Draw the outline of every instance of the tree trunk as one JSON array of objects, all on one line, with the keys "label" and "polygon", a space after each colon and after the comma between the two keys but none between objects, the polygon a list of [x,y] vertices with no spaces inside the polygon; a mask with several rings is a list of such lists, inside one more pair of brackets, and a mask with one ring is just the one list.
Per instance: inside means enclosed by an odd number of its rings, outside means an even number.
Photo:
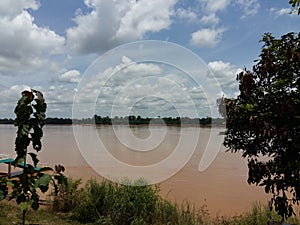
[{"label": "tree trunk", "polygon": [[22,220],[22,225],[25,225],[25,222],[26,210],[23,210],[22,213],[23,213]]}]

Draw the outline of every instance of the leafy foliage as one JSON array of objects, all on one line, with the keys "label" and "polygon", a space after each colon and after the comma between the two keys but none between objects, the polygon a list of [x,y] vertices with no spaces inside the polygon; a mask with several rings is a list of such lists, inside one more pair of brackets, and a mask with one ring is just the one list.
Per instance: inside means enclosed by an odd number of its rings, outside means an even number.
[{"label": "leafy foliage", "polygon": [[[16,146],[15,149],[18,155],[16,161],[25,157],[27,153],[27,148],[32,141],[32,146],[37,152],[40,151],[42,146],[40,141],[43,135],[42,127],[43,127],[45,123],[45,119],[46,115],[45,114],[47,105],[44,101],[43,95],[38,91],[33,90],[31,91],[23,91],[21,99],[19,100],[15,109],[16,119],[14,125],[18,127],[17,137],[15,142]],[[35,154],[31,155],[35,165],[37,163],[36,159]],[[30,117],[33,113],[34,117]],[[33,101],[36,104],[32,104]],[[35,98],[34,93],[37,97]]]},{"label": "leafy foliage", "polygon": [[[289,217],[293,214],[293,204],[299,203],[300,197],[300,94],[299,90],[300,82],[300,34],[290,33],[282,36],[280,39],[276,39],[270,34],[265,34],[262,40],[264,43],[260,57],[256,64],[253,68],[253,72],[246,70],[237,75],[237,79],[239,82],[240,95],[235,99],[222,99],[218,100],[219,107],[221,114],[226,114],[227,123],[226,124],[227,129],[224,144],[230,151],[235,152],[241,151],[244,157],[248,158],[248,166],[249,170],[248,183],[264,186],[266,193],[272,193],[272,204],[283,219]],[[226,113],[224,110],[224,103],[226,107]]]},{"label": "leafy foliage", "polygon": [[[39,195],[37,191],[40,190],[43,194],[49,189],[49,185],[52,180],[56,191],[57,183],[58,183],[65,179],[61,172],[65,169],[61,166],[57,166],[54,171],[51,167],[37,168],[37,165],[39,161],[36,153],[42,149],[41,139],[43,135],[42,127],[44,126],[46,117],[45,113],[47,106],[41,92],[34,90],[30,91],[23,91],[22,96],[18,102],[15,111],[16,117],[14,125],[18,127],[17,136],[15,142],[15,150],[17,155],[13,163],[14,166],[22,166],[23,172],[15,178],[11,179],[4,178],[0,182],[0,200],[5,198],[8,194],[10,200],[15,199],[23,212],[23,225],[25,222],[25,214],[28,208],[31,207],[36,211],[39,207]],[[29,152],[28,149],[31,143],[34,152]],[[27,155],[29,156],[33,164],[28,163]],[[8,192],[8,186],[11,186],[11,193]]]},{"label": "leafy foliage", "polygon": [[290,5],[291,3],[292,7],[296,7],[298,11],[298,15],[300,15],[300,0],[290,0],[289,3]]}]

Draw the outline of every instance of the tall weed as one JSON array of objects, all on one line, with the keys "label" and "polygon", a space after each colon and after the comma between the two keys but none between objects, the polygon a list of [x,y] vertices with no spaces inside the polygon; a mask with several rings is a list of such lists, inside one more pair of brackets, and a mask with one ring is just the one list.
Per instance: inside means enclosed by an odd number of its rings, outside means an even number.
[{"label": "tall weed", "polygon": [[[280,216],[273,211],[270,211],[269,207],[264,206],[258,203],[254,204],[251,211],[238,216],[230,217],[223,217],[211,218],[205,204],[200,209],[196,209],[190,203],[176,204],[162,198],[159,194],[159,186],[150,186],[142,179],[132,182],[127,180],[120,184],[107,181],[103,181],[89,180],[83,188],[78,189],[81,180],[69,180],[68,185],[60,187],[65,191],[57,198],[56,208],[65,212],[71,211],[75,220],[83,224],[110,225],[159,225],[163,224],[170,225],[266,225],[268,221],[280,221]],[[299,224],[298,220],[294,217],[286,221],[292,224]]]}]

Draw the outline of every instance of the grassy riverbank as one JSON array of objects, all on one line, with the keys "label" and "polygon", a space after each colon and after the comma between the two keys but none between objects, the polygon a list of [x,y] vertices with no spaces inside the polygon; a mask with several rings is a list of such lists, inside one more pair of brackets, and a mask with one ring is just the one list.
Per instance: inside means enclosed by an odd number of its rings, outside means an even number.
[{"label": "grassy riverbank", "polygon": [[[263,225],[272,220],[280,220],[279,216],[268,208],[258,204],[253,205],[252,210],[242,215],[233,217],[220,217],[214,218],[210,217],[208,209],[204,206],[197,210],[190,204],[177,205],[161,198],[159,194],[159,187],[143,186],[132,186],[120,185],[109,182],[98,182],[91,180],[82,188],[78,188],[80,181],[69,180],[67,184],[60,186],[61,192],[59,196],[52,198],[52,204],[50,205],[41,207],[38,211],[29,210],[27,217],[28,219],[27,224],[51,225],[75,225],[86,224],[129,225],[144,225],[148,224],[159,225],[163,224],[178,225],[224,225],[228,224],[239,225]],[[0,204],[0,225],[5,225],[20,224],[21,216],[21,212],[17,205],[11,202],[3,201]],[[142,185],[144,181],[139,179],[134,185]],[[299,224],[295,218],[291,218],[290,223]]]}]

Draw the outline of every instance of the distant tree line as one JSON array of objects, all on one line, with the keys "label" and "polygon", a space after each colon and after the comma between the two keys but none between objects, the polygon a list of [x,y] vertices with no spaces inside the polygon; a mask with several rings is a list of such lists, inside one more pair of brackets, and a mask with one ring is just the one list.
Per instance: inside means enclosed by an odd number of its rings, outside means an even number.
[{"label": "distant tree line", "polygon": [[14,122],[14,120],[13,119],[9,119],[5,118],[6,119],[0,119],[0,124],[13,124]]},{"label": "distant tree line", "polygon": [[46,118],[46,124],[59,124],[57,125],[62,124],[72,124],[72,119],[68,118],[60,118],[54,117],[56,118],[52,118],[48,117],[50,118]]},{"label": "distant tree line", "polygon": [[[224,119],[218,118],[213,118],[209,117],[203,118],[176,117],[167,117],[159,118],[161,117],[154,118],[135,116],[117,117],[111,118],[107,116],[103,117],[94,114],[94,117],[90,118],[75,119],[65,118],[56,118],[58,117],[52,118],[50,117],[46,118],[46,124],[66,125],[75,124],[89,124],[110,125],[114,124],[119,125],[123,125],[127,124],[134,125],[144,125],[152,124],[181,125],[224,125]],[[6,118],[4,119],[0,119],[0,124],[13,124],[15,120]]]},{"label": "distant tree line", "polygon": [[93,118],[79,119],[72,120],[74,124],[91,124],[112,125],[112,124],[119,125],[124,125],[128,124],[133,125],[142,125],[155,124],[160,125],[158,124],[175,125],[212,125],[210,124],[217,125],[223,125],[225,121],[223,120],[225,119],[217,118],[210,118],[212,117],[200,118],[178,117],[162,117],[152,118],[146,117],[146,118],[139,116],[132,116],[134,115],[123,117],[118,117],[118,116],[111,118],[107,116],[103,117],[96,115]]}]

